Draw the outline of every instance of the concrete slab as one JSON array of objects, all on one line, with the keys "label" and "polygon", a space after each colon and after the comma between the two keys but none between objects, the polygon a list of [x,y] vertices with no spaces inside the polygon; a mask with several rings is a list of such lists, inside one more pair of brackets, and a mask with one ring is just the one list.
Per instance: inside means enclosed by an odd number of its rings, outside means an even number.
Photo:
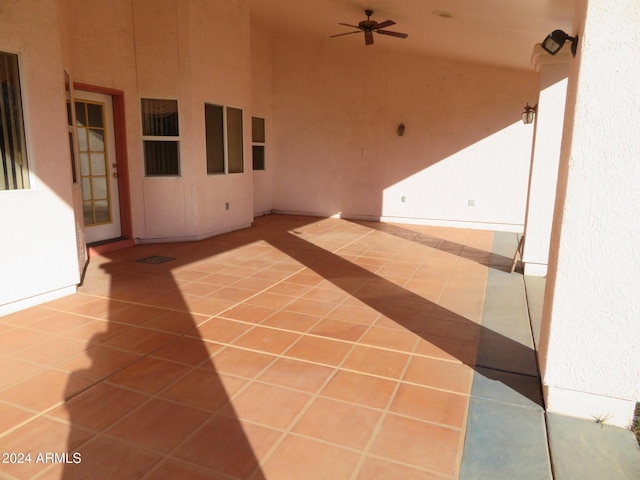
[{"label": "concrete slab", "polygon": [[550,480],[552,477],[546,439],[546,433],[544,421],[544,413],[539,409],[528,408],[480,398],[471,398],[463,458],[460,476],[460,480],[512,480],[517,479],[538,480]]},{"label": "concrete slab", "polygon": [[[494,232],[492,248],[492,253],[511,260],[513,258],[516,251],[520,234],[511,232]],[[509,261],[509,266],[512,264]]]},{"label": "concrete slab", "polygon": [[477,360],[479,366],[533,376],[538,376],[537,363],[532,336],[526,297],[522,276],[516,273],[512,274],[491,269],[488,274],[487,288],[483,312],[482,323]]},{"label": "concrete slab", "polygon": [[[528,480],[548,480],[552,478],[546,435],[546,430],[541,390],[531,329],[526,295],[522,275],[490,268],[483,312],[482,325],[471,396],[460,478],[464,480],[510,480],[524,478]],[[517,246],[517,234],[498,233],[494,235],[493,252],[512,257]]]},{"label": "concrete slab", "polygon": [[594,421],[585,420],[549,413],[547,417],[548,433],[555,480],[600,480],[604,479],[627,480],[640,480],[640,449],[633,433],[621,428],[599,424]]},{"label": "concrete slab", "polygon": [[506,372],[476,367],[472,389],[472,396],[514,405],[531,408],[543,411],[543,401],[540,380],[537,376],[533,377]]},{"label": "concrete slab", "polygon": [[[546,278],[524,277],[518,273],[510,274],[499,268],[492,268],[489,273],[478,353],[473,381],[460,478],[464,480],[511,480],[515,479],[598,480],[606,479],[627,480],[640,480],[640,448],[632,432],[619,428],[584,420],[544,412],[535,351],[539,343]],[[517,243],[517,235],[497,232],[494,237],[493,252],[503,258],[514,254]]]}]

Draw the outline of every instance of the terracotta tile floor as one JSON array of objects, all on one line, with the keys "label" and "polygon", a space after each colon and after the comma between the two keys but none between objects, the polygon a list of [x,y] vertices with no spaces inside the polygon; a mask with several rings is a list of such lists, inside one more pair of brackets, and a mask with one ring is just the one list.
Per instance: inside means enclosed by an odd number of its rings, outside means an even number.
[{"label": "terracotta tile floor", "polygon": [[[254,227],[195,243],[146,245],[92,258],[78,294],[0,318],[0,452],[31,452],[31,463],[0,465],[0,477],[11,479],[315,479],[441,479],[458,477],[493,234],[489,232],[273,215],[256,219]],[[80,463],[37,462],[37,453],[79,453]],[[160,265],[136,261],[154,255],[176,258]]]}]

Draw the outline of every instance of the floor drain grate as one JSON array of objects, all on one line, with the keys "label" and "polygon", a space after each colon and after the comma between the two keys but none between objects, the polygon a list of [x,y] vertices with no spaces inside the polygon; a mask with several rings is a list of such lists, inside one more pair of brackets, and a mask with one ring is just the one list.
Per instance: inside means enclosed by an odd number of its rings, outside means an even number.
[{"label": "floor drain grate", "polygon": [[151,264],[157,265],[160,264],[171,261],[177,259],[174,257],[170,257],[154,255],[136,260],[136,262]]}]

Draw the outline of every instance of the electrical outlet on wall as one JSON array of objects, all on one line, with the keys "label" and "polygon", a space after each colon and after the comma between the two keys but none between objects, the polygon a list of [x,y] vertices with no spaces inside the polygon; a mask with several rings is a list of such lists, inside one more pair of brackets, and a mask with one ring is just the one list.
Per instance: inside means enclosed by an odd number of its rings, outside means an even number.
[{"label": "electrical outlet on wall", "polygon": [[406,196],[402,195],[404,196],[401,196],[401,203],[406,203]]},{"label": "electrical outlet on wall", "polygon": [[225,205],[225,209],[228,210],[230,209],[230,205],[229,202],[226,202]]},{"label": "electrical outlet on wall", "polygon": [[475,206],[475,200],[473,199],[469,199],[468,202],[468,206]]}]

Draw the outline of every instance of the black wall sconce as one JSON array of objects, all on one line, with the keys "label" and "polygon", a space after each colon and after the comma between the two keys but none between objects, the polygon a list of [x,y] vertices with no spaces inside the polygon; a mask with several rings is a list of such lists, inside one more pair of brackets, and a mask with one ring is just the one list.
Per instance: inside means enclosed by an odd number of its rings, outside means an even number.
[{"label": "black wall sconce", "polygon": [[398,127],[397,130],[397,135],[399,136],[403,136],[405,131],[405,125],[401,123]]},{"label": "black wall sconce", "polygon": [[541,45],[543,49],[552,55],[555,55],[563,46],[566,41],[569,40],[571,41],[571,51],[574,57],[575,57],[577,50],[578,36],[572,37],[568,35],[568,34],[561,30],[555,30],[547,36]]},{"label": "black wall sconce", "polygon": [[529,103],[527,103],[522,114],[522,120],[524,124],[529,124],[533,123],[537,109],[537,105],[536,105],[532,107],[527,104]]}]

